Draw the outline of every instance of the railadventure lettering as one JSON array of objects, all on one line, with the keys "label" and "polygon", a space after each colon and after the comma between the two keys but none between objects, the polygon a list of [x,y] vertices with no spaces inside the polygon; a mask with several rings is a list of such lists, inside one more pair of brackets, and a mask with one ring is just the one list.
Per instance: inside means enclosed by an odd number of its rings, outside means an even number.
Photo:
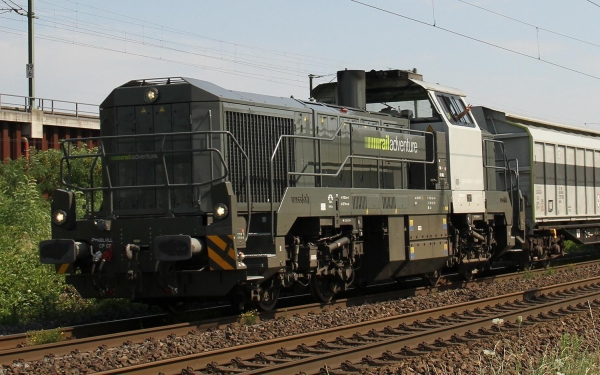
[{"label": "railadventure lettering", "polygon": [[418,147],[417,142],[404,139],[398,139],[397,135],[394,139],[391,139],[389,135],[384,136],[386,137],[365,137],[365,148],[370,149],[389,151],[393,151],[411,153],[418,153]]}]

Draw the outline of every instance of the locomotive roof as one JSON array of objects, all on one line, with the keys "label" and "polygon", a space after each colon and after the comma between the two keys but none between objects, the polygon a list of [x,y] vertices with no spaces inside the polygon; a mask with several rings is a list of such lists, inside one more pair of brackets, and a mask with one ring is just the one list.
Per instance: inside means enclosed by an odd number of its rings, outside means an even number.
[{"label": "locomotive roof", "polygon": [[[254,104],[264,106],[285,108],[295,110],[301,112],[307,112],[314,109],[321,113],[339,114],[340,110],[340,106],[305,100],[295,99],[292,97],[281,97],[238,91],[226,89],[213,83],[207,81],[186,77],[171,77],[169,78],[159,78],[135,80],[130,81],[114,90],[104,101],[101,105],[101,108],[114,106],[116,101],[121,105],[130,105],[129,100],[139,100],[137,95],[133,96],[124,92],[123,88],[148,87],[155,87],[160,91],[166,91],[160,87],[167,87],[174,88],[178,85],[191,85],[191,91],[187,91],[183,94],[188,95],[189,101],[221,101],[233,103],[248,104]],[[344,107],[344,113],[348,115],[371,116],[372,114],[366,111],[354,108]],[[181,95],[177,96],[181,101]]]},{"label": "locomotive roof", "polygon": [[507,120],[529,127],[545,128],[550,130],[561,131],[569,133],[576,133],[584,135],[588,135],[596,137],[600,136],[600,131],[578,127],[566,125],[562,124],[529,117],[519,115],[506,112],[505,115]]},{"label": "locomotive roof", "polygon": [[418,85],[427,90],[446,93],[458,96],[464,97],[467,95],[455,88],[444,86],[437,84],[427,82],[414,79],[408,79],[412,82]]},{"label": "locomotive roof", "polygon": [[161,90],[161,87],[188,84],[192,86],[190,101],[222,101],[265,104],[271,106],[278,106],[290,108],[305,109],[307,104],[292,98],[272,96],[260,94],[229,90],[207,81],[186,77],[172,77],[170,78],[159,78],[136,80],[130,81],[118,88],[102,103],[101,107],[110,106],[111,97],[121,88],[142,87],[150,86],[155,87]]}]

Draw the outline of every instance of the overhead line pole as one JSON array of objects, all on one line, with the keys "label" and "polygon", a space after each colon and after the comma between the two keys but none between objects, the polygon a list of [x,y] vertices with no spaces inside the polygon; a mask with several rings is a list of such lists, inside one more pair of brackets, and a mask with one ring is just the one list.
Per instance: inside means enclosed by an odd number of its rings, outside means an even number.
[{"label": "overhead line pole", "polygon": [[28,59],[27,76],[29,80],[29,100],[30,110],[33,109],[34,104],[35,100],[35,90],[34,65],[34,4],[34,0],[28,0],[28,10],[27,14],[28,22]]}]

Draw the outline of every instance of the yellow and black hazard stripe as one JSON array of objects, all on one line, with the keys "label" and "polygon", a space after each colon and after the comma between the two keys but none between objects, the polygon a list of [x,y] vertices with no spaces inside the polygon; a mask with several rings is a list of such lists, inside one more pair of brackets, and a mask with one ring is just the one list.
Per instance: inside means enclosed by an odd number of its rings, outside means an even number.
[{"label": "yellow and black hazard stripe", "polygon": [[56,265],[56,270],[58,274],[64,274],[68,271],[70,271],[71,265],[70,263],[68,263],[64,264]]},{"label": "yellow and black hazard stripe", "polygon": [[236,270],[236,255],[233,243],[233,235],[208,235],[206,243],[207,243],[209,263],[210,270]]}]

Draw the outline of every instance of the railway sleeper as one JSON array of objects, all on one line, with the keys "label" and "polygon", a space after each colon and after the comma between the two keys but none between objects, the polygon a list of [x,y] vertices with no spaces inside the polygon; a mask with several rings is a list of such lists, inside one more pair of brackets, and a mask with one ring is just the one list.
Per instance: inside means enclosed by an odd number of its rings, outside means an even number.
[{"label": "railway sleeper", "polygon": [[[380,367],[392,364],[392,362],[384,360],[372,358],[372,357],[367,355],[361,359],[361,364],[363,365],[367,365],[370,367]],[[359,369],[360,367],[359,366],[355,366],[355,368]],[[350,366],[347,367],[350,368]]]},{"label": "railway sleeper", "polygon": [[398,354],[394,354],[394,353],[390,351],[387,351],[382,354],[382,359],[385,361],[402,361],[408,358],[407,356],[402,355]]},{"label": "railway sleeper", "polygon": [[272,366],[268,364],[264,364],[256,362],[246,361],[239,357],[237,357],[231,360],[231,364],[236,366],[240,368],[253,369],[253,370],[258,369],[270,367]]},{"label": "railway sleeper", "polygon": [[255,359],[253,360],[260,362],[268,362],[278,364],[292,362],[295,360],[288,358],[278,358],[270,355],[266,355],[264,352],[260,352],[260,353],[255,355]]}]

